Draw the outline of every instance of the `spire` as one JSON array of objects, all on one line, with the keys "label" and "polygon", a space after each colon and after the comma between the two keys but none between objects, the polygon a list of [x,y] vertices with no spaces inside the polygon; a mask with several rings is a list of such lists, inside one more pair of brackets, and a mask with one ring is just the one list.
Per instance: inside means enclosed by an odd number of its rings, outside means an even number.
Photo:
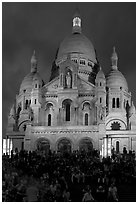
[{"label": "spire", "polygon": [[73,17],[73,22],[72,33],[81,33],[81,19],[79,9],[77,8],[75,13]]},{"label": "spire", "polygon": [[115,50],[115,45],[113,48],[113,52],[111,58],[112,65],[112,69],[119,69],[117,68],[118,58],[117,54]]},{"label": "spire", "polygon": [[35,51],[35,49],[31,58],[31,72],[37,72],[37,61]]}]

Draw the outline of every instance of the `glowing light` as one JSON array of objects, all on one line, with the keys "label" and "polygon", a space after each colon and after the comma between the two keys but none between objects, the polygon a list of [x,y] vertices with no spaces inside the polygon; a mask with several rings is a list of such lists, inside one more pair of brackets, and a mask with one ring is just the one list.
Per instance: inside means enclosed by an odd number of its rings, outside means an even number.
[{"label": "glowing light", "polygon": [[73,26],[77,26],[81,27],[81,19],[79,17],[75,17],[73,20]]}]

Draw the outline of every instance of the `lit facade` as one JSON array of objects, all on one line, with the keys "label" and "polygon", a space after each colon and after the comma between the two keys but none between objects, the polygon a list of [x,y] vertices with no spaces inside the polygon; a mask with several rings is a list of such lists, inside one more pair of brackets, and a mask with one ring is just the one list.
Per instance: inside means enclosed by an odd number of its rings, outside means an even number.
[{"label": "lit facade", "polygon": [[102,156],[110,156],[113,149],[118,153],[122,153],[125,147],[127,151],[132,150],[136,151],[136,116],[134,104],[131,98],[131,94],[128,90],[128,86],[125,78],[119,70],[117,65],[118,61],[118,57],[114,47],[111,59],[111,68],[109,73],[105,76],[100,65],[99,65],[94,47],[88,38],[82,34],[81,27],[81,18],[77,13],[73,19],[72,33],[62,41],[52,67],[50,80],[46,85],[37,71],[37,61],[35,51],[33,54],[31,61],[31,68],[30,72],[23,80],[20,86],[19,94],[17,95],[8,117],[7,138],[4,142],[7,151],[18,149],[45,151],[66,151],[83,150],[90,151],[94,148],[99,150]]}]

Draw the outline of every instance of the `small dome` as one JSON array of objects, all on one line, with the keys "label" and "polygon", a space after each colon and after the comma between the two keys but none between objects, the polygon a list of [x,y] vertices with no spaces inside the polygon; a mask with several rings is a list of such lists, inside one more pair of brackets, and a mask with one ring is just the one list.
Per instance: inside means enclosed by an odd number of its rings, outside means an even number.
[{"label": "small dome", "polygon": [[95,63],[97,63],[96,57],[95,50],[90,40],[81,33],[72,33],[70,36],[66,37],[60,45],[57,57],[57,61],[59,61],[63,59],[63,58],[69,54],[73,53],[80,54],[84,55],[84,57],[94,62]]},{"label": "small dome", "polygon": [[99,72],[97,74],[96,79],[103,78],[101,79],[105,79],[105,76],[101,68],[100,68]]},{"label": "small dome", "polygon": [[106,77],[106,84],[108,88],[123,88],[127,91],[128,91],[128,87],[127,82],[125,78],[121,72],[117,69],[111,69],[111,70],[107,76]]},{"label": "small dome", "polygon": [[31,89],[32,89],[33,82],[34,80],[38,80],[41,86],[43,86],[44,83],[40,76],[38,72],[32,72],[30,73],[24,77],[24,78],[21,84],[20,88],[20,92],[24,90]]}]

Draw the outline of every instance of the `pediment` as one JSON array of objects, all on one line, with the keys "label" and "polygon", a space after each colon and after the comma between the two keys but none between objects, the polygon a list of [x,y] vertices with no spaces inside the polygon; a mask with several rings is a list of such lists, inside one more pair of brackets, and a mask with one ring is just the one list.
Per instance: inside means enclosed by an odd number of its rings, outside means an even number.
[{"label": "pediment", "polygon": [[[91,83],[87,81],[86,81],[78,76],[77,87],[79,92],[80,91],[82,92],[87,91],[91,91],[95,89],[95,86]],[[59,87],[59,77],[57,77],[51,81],[44,86],[43,88],[44,92],[57,92]]]},{"label": "pediment", "polygon": [[78,85],[78,90],[81,91],[90,91],[96,88],[95,87],[92,83],[91,83],[87,81],[86,81],[83,79],[79,77],[78,78],[78,83],[77,87]]},{"label": "pediment", "polygon": [[58,90],[59,84],[59,77],[57,77],[55,78],[44,86],[45,91],[48,92],[53,92]]}]

